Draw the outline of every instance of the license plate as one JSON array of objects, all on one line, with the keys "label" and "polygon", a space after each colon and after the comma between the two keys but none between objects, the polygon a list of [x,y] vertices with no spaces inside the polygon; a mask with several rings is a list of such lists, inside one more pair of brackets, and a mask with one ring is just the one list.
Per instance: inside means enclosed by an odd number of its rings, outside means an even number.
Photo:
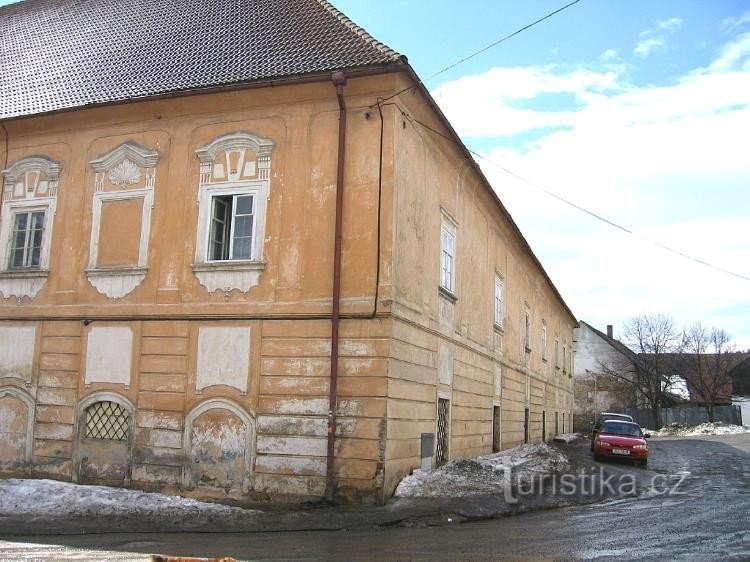
[{"label": "license plate", "polygon": [[614,454],[625,455],[630,455],[630,451],[629,450],[619,449],[613,449],[610,451]]}]

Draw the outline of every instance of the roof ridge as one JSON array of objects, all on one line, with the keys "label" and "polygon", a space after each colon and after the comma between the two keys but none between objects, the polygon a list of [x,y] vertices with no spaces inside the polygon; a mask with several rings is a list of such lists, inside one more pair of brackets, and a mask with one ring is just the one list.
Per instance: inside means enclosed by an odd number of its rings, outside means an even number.
[{"label": "roof ridge", "polygon": [[316,0],[321,6],[337,19],[346,27],[357,35],[366,42],[384,54],[396,60],[405,60],[406,57],[375,38],[362,27],[358,25],[326,0]]}]

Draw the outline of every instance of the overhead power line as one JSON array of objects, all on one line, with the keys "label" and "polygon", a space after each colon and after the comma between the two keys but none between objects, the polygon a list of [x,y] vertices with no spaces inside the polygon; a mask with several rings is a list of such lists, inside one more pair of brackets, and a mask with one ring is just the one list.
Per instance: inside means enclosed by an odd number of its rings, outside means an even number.
[{"label": "overhead power line", "polygon": [[[491,49],[496,46],[542,22],[580,2],[582,0],[573,0],[573,1],[524,26],[463,58],[443,68],[424,79],[420,79],[419,83],[424,84],[428,81]],[[401,90],[382,100],[383,102],[391,99],[406,91],[414,88],[416,86],[412,85]]]},{"label": "overhead power line", "polygon": [[603,216],[567,199],[559,194],[529,180],[506,167],[465,146],[464,144],[424,123],[401,110],[402,115],[408,120],[419,125],[425,129],[465,149],[472,155],[494,166],[509,175],[530,186],[591,217],[625,233],[678,256],[723,273],[743,280],[750,281],[750,277],[712,264],[704,260],[691,255],[644,236]]}]

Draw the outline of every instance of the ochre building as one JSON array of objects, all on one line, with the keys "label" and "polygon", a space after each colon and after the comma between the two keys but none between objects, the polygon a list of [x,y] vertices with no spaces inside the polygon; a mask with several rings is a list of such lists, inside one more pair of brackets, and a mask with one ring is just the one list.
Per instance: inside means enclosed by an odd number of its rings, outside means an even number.
[{"label": "ochre building", "polygon": [[116,1],[82,2],[34,0],[0,8],[2,42],[0,148],[2,195],[0,230],[0,474],[124,486],[215,499],[316,499],[382,502],[392,494],[400,479],[421,464],[421,434],[434,434],[433,465],[550,438],[571,428],[573,316],[509,215],[404,57],[378,42],[323,0]]}]

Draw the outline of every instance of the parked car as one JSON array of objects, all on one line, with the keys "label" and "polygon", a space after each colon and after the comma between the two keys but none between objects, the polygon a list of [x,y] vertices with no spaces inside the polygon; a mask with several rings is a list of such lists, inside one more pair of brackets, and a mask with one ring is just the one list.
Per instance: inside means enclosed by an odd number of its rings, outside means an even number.
[{"label": "parked car", "polygon": [[591,446],[591,451],[595,450],[594,449],[594,444],[596,436],[600,429],[602,423],[608,420],[617,420],[624,421],[633,422],[632,416],[625,414],[616,413],[608,412],[602,412],[598,417],[593,427],[592,433]]},{"label": "parked car", "polygon": [[594,460],[601,460],[605,458],[613,458],[633,460],[643,466],[647,465],[649,449],[646,439],[650,437],[649,433],[645,435],[637,423],[615,420],[607,420],[601,425],[594,442]]}]

